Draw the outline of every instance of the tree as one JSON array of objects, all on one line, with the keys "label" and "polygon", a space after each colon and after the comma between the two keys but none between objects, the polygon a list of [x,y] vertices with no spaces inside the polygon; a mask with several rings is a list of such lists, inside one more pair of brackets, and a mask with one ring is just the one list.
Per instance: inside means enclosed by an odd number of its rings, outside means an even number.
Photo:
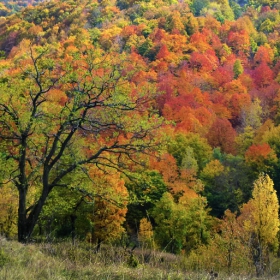
[{"label": "tree", "polygon": [[184,205],[186,209],[187,215],[187,222],[185,226],[187,231],[186,235],[186,239],[184,247],[188,254],[192,250],[203,244],[207,244],[210,239],[210,230],[214,223],[214,219],[209,214],[209,209],[207,209],[207,199],[199,194],[197,197],[193,198],[184,196],[180,198],[180,204]]},{"label": "tree", "polygon": [[[155,113],[150,107],[150,99],[155,95],[155,87],[144,80],[132,82],[137,68],[132,60],[113,53],[105,55],[100,49],[84,46],[79,52],[76,48],[56,49],[47,45],[43,47],[29,47],[20,49],[1,74],[0,122],[1,122],[0,138],[2,142],[1,151],[5,156],[9,170],[9,180],[16,186],[19,196],[18,221],[18,241],[27,242],[30,238],[46,200],[53,189],[79,186],[84,187],[81,183],[89,180],[87,173],[89,166],[94,165],[104,171],[108,168],[123,170],[131,163],[136,164],[140,153],[146,153],[148,149],[154,147],[156,137],[154,129],[161,124]],[[28,204],[27,200],[31,187],[36,189],[36,195],[33,201]]]},{"label": "tree", "polygon": [[187,213],[184,206],[180,204],[175,204],[174,199],[170,193],[166,192],[162,197],[160,201],[157,202],[154,209],[153,208],[152,216],[154,219],[156,224],[155,229],[155,239],[158,245],[170,252],[175,253],[180,253],[183,248],[187,231],[186,227],[187,221]]},{"label": "tree", "polygon": [[235,152],[234,141],[236,134],[235,130],[233,129],[231,124],[228,120],[224,119],[221,119],[217,118],[212,125],[212,126],[206,136],[208,141],[211,146],[216,147],[220,147],[223,152],[229,153],[233,153]]},{"label": "tree", "polygon": [[237,150],[240,155],[243,155],[248,148],[252,145],[255,134],[255,129],[254,129],[250,126],[245,126],[244,129],[243,133],[241,133],[236,137],[235,141],[237,146]]},{"label": "tree", "polygon": [[261,172],[273,173],[273,172],[277,165],[278,161],[278,159],[276,155],[274,150],[266,143],[262,143],[264,144],[251,145],[248,149],[245,154],[245,159],[247,164],[251,166],[252,169],[258,174]]},{"label": "tree", "polygon": [[215,269],[215,271],[225,269],[227,269],[228,274],[231,275],[234,271],[234,274],[238,274],[244,272],[248,273],[251,269],[250,251],[244,242],[245,237],[246,233],[241,224],[239,224],[237,217],[236,219],[236,214],[226,209],[223,219],[219,221],[216,227],[216,232],[213,232],[212,237],[207,247],[200,246],[195,252],[198,256],[202,258],[203,267],[210,269]]},{"label": "tree", "polygon": [[249,260],[249,254],[248,249],[243,242],[246,234],[236,218],[236,213],[233,213],[228,210],[226,210],[222,221],[220,230],[221,232],[221,237],[222,238],[218,239],[220,244],[219,248],[223,256],[227,267],[229,275],[232,273],[233,269],[235,270],[241,266],[248,266]]},{"label": "tree", "polygon": [[189,253],[192,249],[202,244],[207,243],[210,237],[210,229],[213,223],[212,217],[210,217],[206,208],[207,202],[205,198],[201,196],[197,196],[196,198],[182,197],[177,204],[171,194],[167,192],[162,196],[161,200],[157,202],[151,216],[155,219],[155,239],[158,245],[167,250],[174,253],[179,253],[184,249]]},{"label": "tree", "polygon": [[184,168],[184,163],[187,169],[187,161],[186,161],[188,157],[193,156],[193,161],[195,161],[194,166],[195,164],[200,172],[206,164],[211,158],[212,151],[206,140],[201,137],[197,134],[193,133],[189,133],[185,135],[183,134],[177,134],[172,142],[171,140],[168,147],[169,153],[173,155],[176,160],[179,167]]},{"label": "tree", "polygon": [[202,9],[201,14],[206,15],[210,15],[214,17],[219,21],[223,23],[224,23],[225,20],[230,20],[230,21],[234,20],[234,14],[229,4],[228,0],[223,0],[221,1],[211,2],[209,6]]},{"label": "tree", "polygon": [[138,174],[134,174],[134,177],[132,181],[125,184],[129,192],[130,202],[128,205],[128,211],[126,215],[126,227],[131,231],[137,232],[141,219],[147,217],[147,215],[150,211],[161,198],[163,194],[167,191],[167,187],[160,173],[154,170],[143,172],[140,169]]},{"label": "tree", "polygon": [[280,224],[278,215],[279,207],[278,199],[275,190],[273,186],[273,182],[268,175],[261,174],[258,179],[254,182],[254,186],[252,194],[252,199],[250,199],[248,203],[243,205],[239,219],[242,222],[245,229],[249,234],[247,242],[250,247],[253,261],[256,269],[257,276],[259,277],[264,273],[265,265],[268,259],[269,249],[276,249],[278,246],[278,242],[277,235],[279,231],[279,226]]},{"label": "tree", "polygon": [[235,62],[233,67],[234,77],[236,79],[242,74],[244,70],[241,62],[240,59],[237,59]]},{"label": "tree", "polygon": [[143,245],[147,245],[149,247],[153,247],[154,243],[153,241],[153,237],[154,233],[153,232],[153,228],[151,222],[146,218],[142,218],[140,221],[138,238],[140,242],[142,242]]},{"label": "tree", "polygon": [[253,70],[252,76],[254,79],[257,88],[264,88],[269,86],[272,82],[274,77],[274,73],[273,72],[267,64],[266,62],[261,62],[261,64]]},{"label": "tree", "polygon": [[202,1],[198,0],[194,0],[193,2],[192,0],[191,6],[192,12],[193,10],[194,15],[199,16],[202,9],[206,7],[210,4],[210,1],[208,0],[204,0]]},{"label": "tree", "polygon": [[272,5],[277,3],[277,0],[249,0],[248,3],[249,6],[253,6],[257,8],[261,6],[265,6],[267,5],[271,7]]},{"label": "tree", "polygon": [[263,62],[269,64],[273,61],[274,57],[273,49],[272,49],[268,46],[260,46],[257,51],[254,57],[254,62],[257,64],[261,64]]},{"label": "tree", "polygon": [[115,241],[121,237],[125,230],[123,225],[127,211],[128,195],[127,189],[125,188],[123,179],[120,179],[120,174],[112,173],[107,176],[101,175],[97,182],[98,186],[96,186],[96,194],[94,200],[94,212],[89,216],[93,224],[92,231],[92,240],[97,241],[98,249],[100,246],[102,241]]},{"label": "tree", "polygon": [[240,118],[241,124],[244,128],[248,126],[253,127],[251,128],[256,129],[260,127],[262,123],[263,108],[262,108],[260,100],[257,97],[251,104],[243,107],[242,109]]},{"label": "tree", "polygon": [[214,149],[214,158],[219,159],[208,163],[201,174],[201,178],[205,186],[203,194],[207,199],[212,215],[220,218],[224,215],[224,211],[228,209],[233,212],[236,212],[243,203],[248,200],[251,194],[251,188],[252,180],[250,170],[244,161],[244,157],[221,154],[220,149]]},{"label": "tree", "polygon": [[245,31],[247,30],[242,30],[238,32],[230,31],[228,35],[228,44],[233,50],[234,51],[238,53],[239,52],[243,52],[247,54],[249,52],[250,48],[250,40],[248,32]]}]

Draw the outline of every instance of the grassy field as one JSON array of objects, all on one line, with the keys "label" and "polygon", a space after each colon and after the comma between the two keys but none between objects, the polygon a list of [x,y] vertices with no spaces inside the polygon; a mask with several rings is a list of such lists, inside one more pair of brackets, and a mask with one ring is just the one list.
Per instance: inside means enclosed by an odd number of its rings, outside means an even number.
[{"label": "grassy field", "polygon": [[[52,280],[87,279],[101,280],[110,279],[137,279],[146,280],[144,279],[193,280],[198,279],[204,280],[221,279],[236,280],[255,279],[253,276],[239,275],[233,275],[229,276],[217,271],[218,277],[212,278],[209,272],[205,271],[194,272],[187,271],[184,258],[170,254],[157,252],[157,253],[139,249],[135,250],[132,255],[129,250],[108,246],[103,246],[99,252],[95,252],[94,248],[87,244],[81,243],[73,245],[69,242],[62,242],[55,244],[44,243],[23,245],[13,241],[8,241],[0,236],[0,280],[39,280],[48,279]],[[278,276],[259,278],[258,279],[280,279],[280,273]]]}]

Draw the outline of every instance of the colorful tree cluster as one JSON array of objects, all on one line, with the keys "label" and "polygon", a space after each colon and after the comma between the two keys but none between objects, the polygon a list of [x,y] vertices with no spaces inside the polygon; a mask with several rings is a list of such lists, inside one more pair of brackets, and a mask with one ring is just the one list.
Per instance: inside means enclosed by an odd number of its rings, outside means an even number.
[{"label": "colorful tree cluster", "polygon": [[[279,119],[280,81],[280,4],[272,0],[236,1],[220,0],[214,1],[186,0],[135,1],[129,0],[91,1],[4,1],[0,6],[0,201],[1,208],[0,233],[10,237],[18,234],[18,241],[27,242],[32,237],[48,238],[66,236],[85,239],[94,243],[113,242],[125,238],[138,244],[157,247],[175,253],[185,253],[190,259],[202,252],[205,257],[204,264],[225,268],[230,272],[255,267],[257,275],[263,275],[270,252],[277,250],[278,214],[278,200],[280,189],[280,123]],[[261,220],[264,210],[272,214],[268,220]],[[240,250],[245,256],[237,255]]]}]

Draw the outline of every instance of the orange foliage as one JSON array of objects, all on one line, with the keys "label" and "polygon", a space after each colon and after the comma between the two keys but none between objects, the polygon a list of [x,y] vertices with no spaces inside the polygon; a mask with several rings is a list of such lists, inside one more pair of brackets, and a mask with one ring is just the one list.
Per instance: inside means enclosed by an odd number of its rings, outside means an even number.
[{"label": "orange foliage", "polygon": [[263,172],[268,171],[269,166],[270,166],[277,163],[277,157],[274,151],[267,143],[262,143],[264,144],[254,144],[248,148],[248,149],[245,154],[245,159],[247,163],[248,163],[257,169],[256,171],[259,172]]},{"label": "orange foliage", "polygon": [[159,161],[155,157],[151,158],[150,164],[152,169],[155,169],[159,171],[163,177],[164,181],[168,183],[174,182],[178,176],[178,169],[175,158],[171,155],[167,153],[163,155],[162,155]]},{"label": "orange foliage", "polygon": [[190,39],[190,43],[194,46],[196,50],[203,53],[207,50],[212,49],[211,47],[208,43],[206,35],[198,32],[192,35]]},{"label": "orange foliage", "polygon": [[68,99],[68,98],[64,91],[62,91],[58,89],[51,89],[48,93],[48,100],[55,103],[59,103],[62,106],[64,106]]},{"label": "orange foliage", "polygon": [[264,62],[265,63],[270,64],[272,61],[274,57],[274,54],[272,49],[266,46],[260,46],[257,51],[254,57],[254,61],[256,64],[260,64]]},{"label": "orange foliage", "polygon": [[245,53],[248,53],[250,49],[250,38],[248,32],[244,31],[246,30],[242,30],[238,32],[236,32],[230,31],[228,35],[228,45],[232,47],[232,48],[235,52],[239,52],[241,51]]},{"label": "orange foliage", "polygon": [[195,178],[196,173],[194,170],[184,169],[179,171],[175,159],[172,155],[168,154],[164,154],[159,160],[151,159],[150,163],[151,167],[157,170],[162,174],[164,181],[171,192],[175,197],[181,196],[192,197],[197,197],[195,190],[196,180],[196,176]]},{"label": "orange foliage", "polygon": [[190,63],[191,67],[195,69],[200,72],[210,72],[214,70],[218,67],[219,63],[219,61],[214,51],[212,50],[208,50],[203,53],[197,52],[193,52],[191,55],[190,59]]},{"label": "orange foliage", "polygon": [[95,186],[96,190],[96,195],[94,207],[94,214],[90,217],[94,225],[92,236],[92,241],[110,241],[115,240],[120,237],[124,230],[122,225],[125,220],[125,216],[127,212],[128,194],[127,190],[124,184],[124,180],[120,178],[120,174],[111,172],[107,175],[97,169],[91,168],[90,175],[97,186]]},{"label": "orange foliage", "polygon": [[250,146],[245,155],[247,159],[256,160],[259,158],[267,158],[273,151],[267,143],[262,143],[264,144],[258,144]]},{"label": "orange foliage", "polygon": [[159,59],[163,59],[168,58],[169,55],[170,57],[170,52],[168,50],[166,45],[164,45],[166,44],[162,45],[158,53],[157,54],[156,58]]},{"label": "orange foliage", "polygon": [[241,109],[251,104],[251,99],[249,95],[245,93],[240,94],[236,93],[234,93],[230,98],[229,102],[228,103],[228,109],[230,110],[232,119],[236,119],[240,117]]}]

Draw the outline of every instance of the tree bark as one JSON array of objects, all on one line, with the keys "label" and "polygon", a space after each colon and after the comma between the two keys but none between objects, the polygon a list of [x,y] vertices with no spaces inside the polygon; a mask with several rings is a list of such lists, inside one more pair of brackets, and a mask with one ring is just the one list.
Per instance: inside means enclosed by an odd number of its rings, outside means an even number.
[{"label": "tree bark", "polygon": [[30,240],[33,231],[36,225],[38,220],[44,204],[48,195],[48,194],[44,191],[37,203],[32,209],[28,215],[27,217],[26,202],[25,204],[26,198],[26,194],[19,197],[19,202],[18,221],[18,241],[22,243],[28,243]]},{"label": "tree bark", "polygon": [[27,233],[27,229],[26,210],[26,192],[24,189],[20,189],[22,190],[19,190],[19,198],[18,217],[18,241],[24,243],[26,242]]},{"label": "tree bark", "polygon": [[50,190],[48,183],[48,172],[46,168],[43,177],[43,190],[41,196],[38,201],[31,209],[27,209],[26,202],[27,191],[27,187],[19,187],[19,199],[18,222],[18,241],[22,243],[28,243],[30,240],[33,231],[37,223],[44,204],[49,194]]}]

